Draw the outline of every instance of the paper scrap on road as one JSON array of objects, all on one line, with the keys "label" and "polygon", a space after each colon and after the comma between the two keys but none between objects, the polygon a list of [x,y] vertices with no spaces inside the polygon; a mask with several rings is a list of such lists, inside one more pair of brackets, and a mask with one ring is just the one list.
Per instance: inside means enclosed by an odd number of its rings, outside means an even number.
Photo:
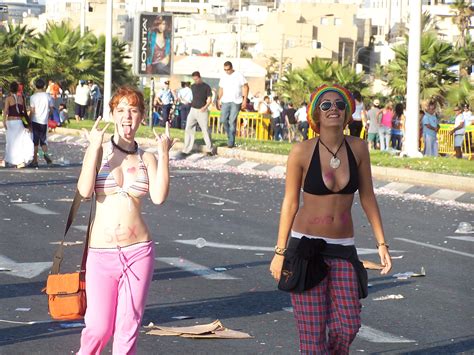
[{"label": "paper scrap on road", "polygon": [[399,294],[390,294],[392,295],[380,296],[382,297],[373,298],[374,301],[394,300],[399,299],[403,299],[404,297],[403,295]]},{"label": "paper scrap on road", "polygon": [[244,339],[253,338],[248,333],[232,330],[225,327],[223,325],[219,320],[216,320],[211,323],[207,324],[183,327],[164,327],[150,323],[150,325],[144,328],[152,329],[145,334],[151,335],[166,336],[179,336],[187,338],[197,338],[220,339]]},{"label": "paper scrap on road", "polygon": [[[83,241],[69,241],[71,242],[66,241],[62,244],[65,246],[70,246],[83,244]],[[49,244],[53,245],[57,245],[61,244],[61,241],[56,241],[58,242],[50,242]]]},{"label": "paper scrap on road", "polygon": [[208,204],[214,205],[221,206],[225,204],[225,202],[212,202]]},{"label": "paper scrap on road", "polygon": [[391,256],[392,261],[394,259],[401,259],[405,256],[402,255],[398,255],[400,256]]},{"label": "paper scrap on road", "polygon": [[23,312],[27,312],[31,310],[31,308],[27,308],[19,307],[20,308],[16,308],[15,311]]},{"label": "paper scrap on road", "polygon": [[460,222],[456,231],[454,232],[457,233],[466,234],[470,233],[474,233],[474,229],[470,222]]},{"label": "paper scrap on road", "polygon": [[178,320],[192,319],[195,317],[189,316],[174,316],[170,318],[172,318]]},{"label": "paper scrap on road", "polygon": [[426,272],[424,267],[422,266],[419,274],[411,271],[407,272],[394,274],[393,277],[394,277],[401,280],[407,279],[413,277],[422,277],[426,276]]}]

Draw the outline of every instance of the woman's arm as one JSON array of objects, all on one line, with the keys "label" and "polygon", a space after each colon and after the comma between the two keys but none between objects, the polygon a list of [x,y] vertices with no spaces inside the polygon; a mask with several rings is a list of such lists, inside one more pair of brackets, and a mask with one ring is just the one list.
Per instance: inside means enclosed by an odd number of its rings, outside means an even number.
[{"label": "woman's arm", "polygon": [[370,157],[368,149],[364,141],[360,141],[357,148],[360,161],[358,168],[359,182],[359,194],[362,207],[371,225],[378,247],[378,252],[380,257],[381,263],[384,267],[381,272],[383,274],[387,274],[391,268],[391,259],[385,239],[380,212],[373,189],[370,162]]},{"label": "woman's arm", "polygon": [[[279,226],[278,237],[276,246],[280,249],[286,249],[288,238],[295,217],[299,207],[299,202],[302,176],[303,172],[301,161],[301,157],[303,154],[303,144],[296,144],[293,147],[288,157],[287,166],[285,188],[285,193],[281,208]],[[275,254],[271,263],[270,268],[272,275],[276,280],[280,279],[284,256]]]},{"label": "woman's arm", "polygon": [[8,96],[5,100],[3,111],[3,125],[5,130],[7,130],[7,126],[6,124],[8,112],[9,104],[9,98]]},{"label": "woman's arm", "polygon": [[158,159],[157,161],[152,153],[144,153],[144,160],[146,164],[150,183],[150,196],[153,203],[158,205],[163,203],[166,199],[168,195],[169,189],[169,151],[173,145],[177,141],[176,139],[170,140],[169,124],[167,121],[164,135],[160,135],[153,131],[158,144]]},{"label": "woman's arm", "polygon": [[105,127],[101,130],[98,129],[98,124],[101,120],[100,116],[93,126],[90,132],[88,132],[84,129],[89,141],[89,145],[86,151],[83,162],[82,167],[77,186],[79,193],[83,198],[90,198],[93,194],[97,172],[96,169],[98,159],[101,159],[103,136],[110,123],[107,123]]}]

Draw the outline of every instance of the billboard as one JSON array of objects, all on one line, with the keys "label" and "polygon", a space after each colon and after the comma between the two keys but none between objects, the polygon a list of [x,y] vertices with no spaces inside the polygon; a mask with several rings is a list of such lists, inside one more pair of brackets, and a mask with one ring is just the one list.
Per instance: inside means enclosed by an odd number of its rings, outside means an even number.
[{"label": "billboard", "polygon": [[172,14],[160,13],[152,13],[142,12],[137,15],[138,22],[135,28],[134,47],[135,47],[134,56],[134,71],[139,76],[168,76],[172,74],[173,51],[173,19]]}]

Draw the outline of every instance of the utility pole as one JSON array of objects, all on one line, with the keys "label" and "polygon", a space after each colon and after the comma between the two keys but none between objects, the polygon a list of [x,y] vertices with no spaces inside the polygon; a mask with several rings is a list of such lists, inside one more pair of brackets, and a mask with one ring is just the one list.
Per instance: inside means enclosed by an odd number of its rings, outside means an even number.
[{"label": "utility pole", "polygon": [[407,97],[406,120],[406,138],[403,147],[404,155],[411,157],[423,157],[418,149],[419,141],[419,106],[420,78],[421,22],[421,0],[414,0],[410,7],[408,55],[407,78]]},{"label": "utility pole", "polygon": [[110,121],[109,112],[109,108],[108,104],[110,100],[111,96],[112,78],[112,35],[113,13],[113,0],[107,0],[106,15],[106,26],[105,30],[106,34],[105,50],[104,73],[104,89],[103,104],[103,116],[106,121]]},{"label": "utility pole", "polygon": [[241,59],[240,61],[241,55],[241,43],[242,23],[242,0],[239,0],[239,10],[238,29],[238,35],[237,54],[238,62],[237,67],[240,72],[240,65]]},{"label": "utility pole", "polygon": [[88,7],[87,0],[81,0],[80,5],[81,5],[80,16],[80,31],[81,37],[83,37],[85,33],[86,21],[86,12]]},{"label": "utility pole", "polygon": [[283,57],[284,51],[285,39],[285,35],[286,34],[282,33],[282,40],[281,45],[280,58],[279,75],[278,79],[279,81],[282,79],[283,71]]},{"label": "utility pole", "polygon": [[355,66],[356,62],[355,64],[356,58],[355,59],[356,53],[356,40],[353,40],[352,53],[352,70],[354,70]]},{"label": "utility pole", "polygon": [[345,41],[343,41],[342,46],[342,52],[341,65],[344,66],[345,56]]}]

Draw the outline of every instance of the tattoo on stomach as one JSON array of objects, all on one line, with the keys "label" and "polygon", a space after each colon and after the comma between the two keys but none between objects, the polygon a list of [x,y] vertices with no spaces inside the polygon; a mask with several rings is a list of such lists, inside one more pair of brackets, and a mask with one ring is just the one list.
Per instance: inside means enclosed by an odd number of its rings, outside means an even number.
[{"label": "tattoo on stomach", "polygon": [[119,224],[114,228],[107,228],[104,230],[106,238],[105,241],[109,243],[116,242],[120,242],[125,241],[131,239],[138,239],[137,230],[136,232],[137,226],[135,225],[124,227],[123,227]]}]

